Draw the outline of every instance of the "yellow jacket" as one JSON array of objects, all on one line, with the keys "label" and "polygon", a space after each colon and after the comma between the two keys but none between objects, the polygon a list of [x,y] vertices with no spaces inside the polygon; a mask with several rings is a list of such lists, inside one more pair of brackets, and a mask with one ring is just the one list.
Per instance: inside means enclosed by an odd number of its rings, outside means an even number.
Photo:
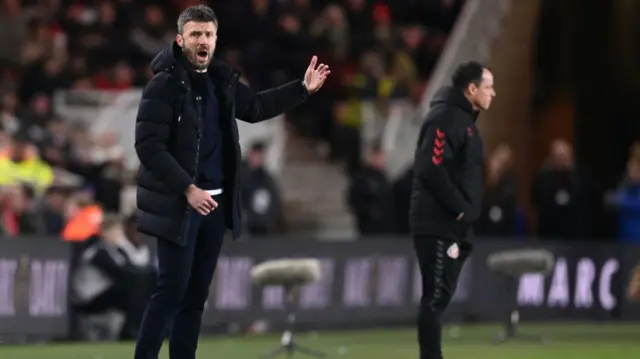
[{"label": "yellow jacket", "polygon": [[50,166],[36,156],[31,157],[19,162],[14,162],[6,155],[0,157],[0,186],[15,185],[23,183],[32,184],[38,193],[42,193],[47,188],[51,185],[54,179],[54,175]]}]

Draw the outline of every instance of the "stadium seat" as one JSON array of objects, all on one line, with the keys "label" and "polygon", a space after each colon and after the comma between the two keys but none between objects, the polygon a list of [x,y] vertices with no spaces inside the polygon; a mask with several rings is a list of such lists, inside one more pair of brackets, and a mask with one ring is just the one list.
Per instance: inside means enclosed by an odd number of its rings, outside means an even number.
[{"label": "stadium seat", "polygon": [[497,336],[497,343],[503,343],[509,339],[516,338],[526,340],[530,340],[546,342],[546,338],[540,336],[519,334],[517,330],[517,325],[520,319],[520,315],[518,310],[517,295],[519,280],[522,275],[536,273],[548,274],[553,270],[555,259],[553,253],[547,250],[539,249],[519,249],[515,250],[506,250],[493,253],[488,256],[487,261],[488,267],[494,272],[503,276],[505,281],[505,287],[508,297],[511,302],[508,315],[505,321],[505,330]]},{"label": "stadium seat", "polygon": [[286,354],[289,358],[296,352],[319,358],[323,358],[327,354],[298,345],[294,340],[295,304],[299,290],[303,286],[317,281],[321,278],[320,262],[316,259],[277,259],[263,262],[253,267],[251,273],[252,279],[255,284],[263,286],[274,285],[284,287],[286,320],[287,327],[281,338],[281,343],[280,347],[262,356],[264,358],[273,358],[281,354]]}]

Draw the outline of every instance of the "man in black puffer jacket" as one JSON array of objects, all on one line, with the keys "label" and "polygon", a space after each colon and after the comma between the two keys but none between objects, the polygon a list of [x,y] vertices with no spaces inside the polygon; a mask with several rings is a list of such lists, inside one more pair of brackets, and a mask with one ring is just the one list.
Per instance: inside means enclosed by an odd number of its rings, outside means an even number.
[{"label": "man in black puffer jacket", "polygon": [[418,331],[421,359],[441,359],[440,316],[449,303],[455,290],[459,274],[466,259],[472,250],[469,240],[472,235],[471,224],[479,217],[482,203],[483,175],[483,144],[475,123],[480,111],[488,109],[495,94],[493,87],[493,76],[489,70],[477,62],[469,62],[459,66],[452,77],[453,86],[439,89],[430,105],[430,110],[420,132],[415,156],[413,185],[410,214],[410,226],[422,276],[422,293],[418,322]]},{"label": "man in black puffer jacket", "polygon": [[157,238],[159,274],[154,292],[145,310],[135,351],[135,359],[156,359],[165,336],[169,331],[170,359],[194,359],[201,323],[201,319],[226,229],[231,229],[234,239],[241,235],[240,169],[241,155],[236,118],[253,124],[274,117],[294,108],[322,86],[329,73],[328,66],[321,64],[316,66],[317,58],[313,57],[303,80],[291,82],[275,89],[255,93],[239,82],[239,72],[224,63],[212,59],[217,38],[217,18],[211,9],[202,5],[184,9],[178,20],[178,34],[174,44],[160,53],[151,64],[154,75],[144,90],[136,121],[135,148],[141,164],[138,179],[137,203],[139,210],[138,231]]}]

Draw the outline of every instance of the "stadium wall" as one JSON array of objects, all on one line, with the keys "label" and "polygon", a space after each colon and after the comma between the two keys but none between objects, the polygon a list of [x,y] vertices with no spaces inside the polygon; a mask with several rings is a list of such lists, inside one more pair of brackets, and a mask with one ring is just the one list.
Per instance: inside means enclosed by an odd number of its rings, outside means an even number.
[{"label": "stadium wall", "polygon": [[[258,288],[252,285],[250,276],[251,266],[267,259],[287,257],[313,257],[321,259],[323,279],[318,283],[304,287],[300,293],[298,319],[302,326],[309,328],[363,327],[413,324],[420,295],[420,277],[410,241],[404,238],[372,239],[353,242],[325,242],[302,238],[262,240],[253,242],[227,242],[221,256],[204,315],[203,326],[208,330],[235,328],[249,328],[257,322],[269,323],[270,327],[279,327],[284,321],[282,289],[277,287]],[[633,303],[625,294],[633,271],[640,262],[640,246],[570,242],[526,242],[518,240],[479,239],[464,272],[445,320],[463,322],[487,322],[504,321],[509,304],[514,298],[506,295],[503,279],[490,271],[486,262],[489,254],[505,249],[537,247],[551,250],[557,259],[550,276],[526,275],[519,280],[517,295],[522,320],[640,321],[640,303]],[[0,337],[65,338],[70,332],[69,290],[73,277],[73,246],[52,238],[20,238],[12,240],[0,240]]]}]

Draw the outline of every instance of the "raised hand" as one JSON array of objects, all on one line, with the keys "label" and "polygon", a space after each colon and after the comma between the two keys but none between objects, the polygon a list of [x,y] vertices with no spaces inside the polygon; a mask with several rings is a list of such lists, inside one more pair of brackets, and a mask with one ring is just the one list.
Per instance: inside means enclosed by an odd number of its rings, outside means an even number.
[{"label": "raised hand", "polygon": [[307,69],[304,77],[304,81],[306,86],[307,91],[311,94],[319,90],[323,85],[327,77],[331,72],[328,65],[322,64],[316,66],[318,61],[317,56],[313,56]]}]

